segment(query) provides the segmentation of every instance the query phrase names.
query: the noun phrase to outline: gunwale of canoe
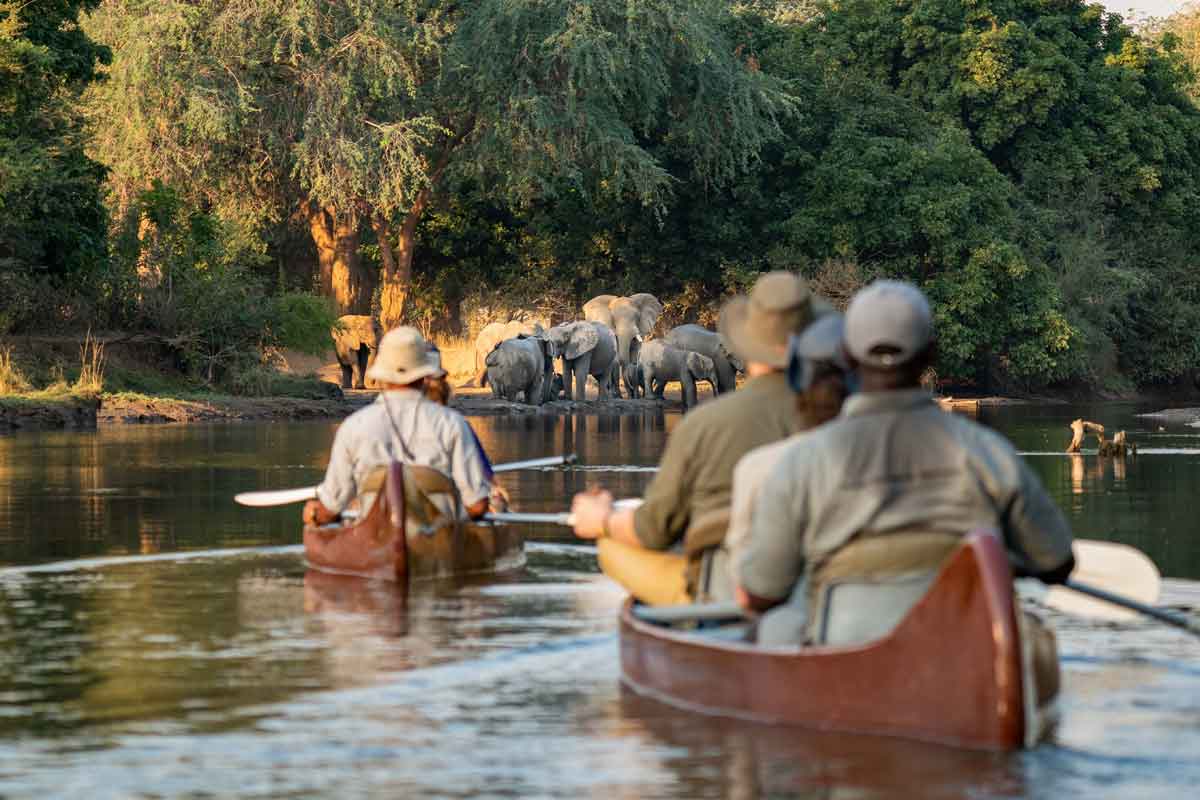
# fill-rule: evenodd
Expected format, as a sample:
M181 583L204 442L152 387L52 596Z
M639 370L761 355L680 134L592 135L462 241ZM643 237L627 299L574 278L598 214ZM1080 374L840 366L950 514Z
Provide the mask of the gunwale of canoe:
M389 510L396 493L388 490L395 478L389 472L388 485L380 492L367 515L354 523L335 527L304 527L303 538L306 560L311 567L330 573L401 582L411 580L450 577L516 568L524 563L524 537L516 527L491 523L463 523L460 536L455 536L453 528L444 528L431 535L417 533L404 536Z
M630 601L620 613L620 650L622 682L636 692L688 710L778 724L844 732L896 736L972 749L1013 750L1025 744L1026 716L1022 658L1012 581L1006 554L994 535L971 533L945 563L927 594L886 638L853 647L761 648L746 642L714 641L695 634L677 632L634 618Z

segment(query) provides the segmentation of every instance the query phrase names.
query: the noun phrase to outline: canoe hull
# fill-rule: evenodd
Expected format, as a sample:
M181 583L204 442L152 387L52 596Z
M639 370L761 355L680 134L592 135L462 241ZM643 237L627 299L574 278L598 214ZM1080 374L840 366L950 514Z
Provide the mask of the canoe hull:
M767 722L849 732L891 735L978 749L1011 751L1025 744L1026 715L1021 653L1011 575L1003 548L993 535L971 534L945 564L930 590L888 637L861 646L766 650L749 644L713 641L636 620L628 603L621 613L620 627L622 681L633 690L688 709Z
M380 492L366 517L351 524L333 527L305 527L303 533L306 560L312 567L329 572L392 581L404 581L445 577L513 568L523 564L523 536L516 527L489 523L467 523L457 526L447 526L428 534L406 530L402 514L391 514L391 507L402 505L400 490L393 491L391 487L402 483L399 475L389 474L387 488ZM401 468L396 464L393 473Z

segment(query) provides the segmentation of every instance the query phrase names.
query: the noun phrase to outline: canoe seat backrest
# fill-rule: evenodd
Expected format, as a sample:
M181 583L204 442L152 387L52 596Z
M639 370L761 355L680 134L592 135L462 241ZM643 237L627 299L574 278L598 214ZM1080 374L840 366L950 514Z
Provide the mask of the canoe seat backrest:
M859 538L845 547L821 565L814 573L809 599L811 613L808 636L813 643L828 645L853 645L878 639L890 633L925 594L945 561L961 543L961 537L942 533L906 532Z
M413 465L404 465L405 479L404 484L407 513L410 523L409 530L430 535L446 525L457 525L462 513L460 498L457 488L451 479L439 471L429 467ZM381 466L372 469L361 482L358 502L360 509L371 509L387 481L388 466Z
M726 553L721 547L730 523L731 508L724 507L701 514L691 521L684 536L684 552L688 560L686 575L688 594L698 602L712 602L733 599L733 589L727 565L715 563L726 558Z
M463 514L459 493L453 481L441 472L429 467L414 465L404 465L405 481L405 496L410 537L413 533L431 535L448 526L460 528Z
M373 507L386 482L388 469L385 465L371 469L360 483L358 496L352 504L357 503L357 516L365 516Z

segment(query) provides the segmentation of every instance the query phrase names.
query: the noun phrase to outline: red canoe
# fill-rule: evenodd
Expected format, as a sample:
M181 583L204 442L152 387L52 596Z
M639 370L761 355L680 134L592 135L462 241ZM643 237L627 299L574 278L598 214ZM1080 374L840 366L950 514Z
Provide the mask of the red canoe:
M442 518L436 526L428 524L429 515L420 516L420 512L430 508L427 495L453 491L453 487L444 476L432 470L394 463L382 474L377 497L365 517L340 526L306 527L303 532L306 559L312 567L330 572L397 581L419 578L435 578L512 568L523 563L523 537L516 528L490 523L468 523Z
M888 636L862 645L764 649L745 642L719 640L703 633L674 630L636 618L628 602L619 617L622 681L634 691L691 710L760 721L839 731L891 735L976 749L1012 750L1035 742L1044 725L1033 699L1031 665L1023 659L1010 568L1001 543L992 535L972 533L946 561L928 592Z

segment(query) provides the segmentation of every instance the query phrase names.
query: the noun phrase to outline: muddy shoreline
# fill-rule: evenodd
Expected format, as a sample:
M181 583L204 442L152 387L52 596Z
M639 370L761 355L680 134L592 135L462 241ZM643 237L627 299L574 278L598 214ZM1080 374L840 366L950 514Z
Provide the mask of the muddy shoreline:
M99 397L31 398L0 398L0 433L52 429L85 430L107 425L326 420L340 420L375 400L375 391L346 391L343 396L323 398L265 397L261 398L219 397L186 399L107 393ZM553 401L537 407L493 398L487 390L459 389L450 404L466 416L540 416L651 413L662 410L675 411L683 409L677 392L668 391L666 401L639 399L598 400L594 395L583 401ZM980 398L943 397L938 399L946 409L969 412L984 407L1066 402L1055 398L984 397ZM1168 423L1200 424L1200 408L1177 408L1141 415Z
M34 399L30 398L0 398L0 433L54 429L83 430L112 425L329 420L339 420L374 401L376 391L346 391L344 396L315 399L284 397L243 398L239 397L219 397L188 399L120 394L104 394L97 398ZM450 404L466 416L617 414L639 414L660 410L681 409L681 403L669 393L666 402L642 399L559 401L533 406L492 398L488 392L473 393L468 390L453 397Z

